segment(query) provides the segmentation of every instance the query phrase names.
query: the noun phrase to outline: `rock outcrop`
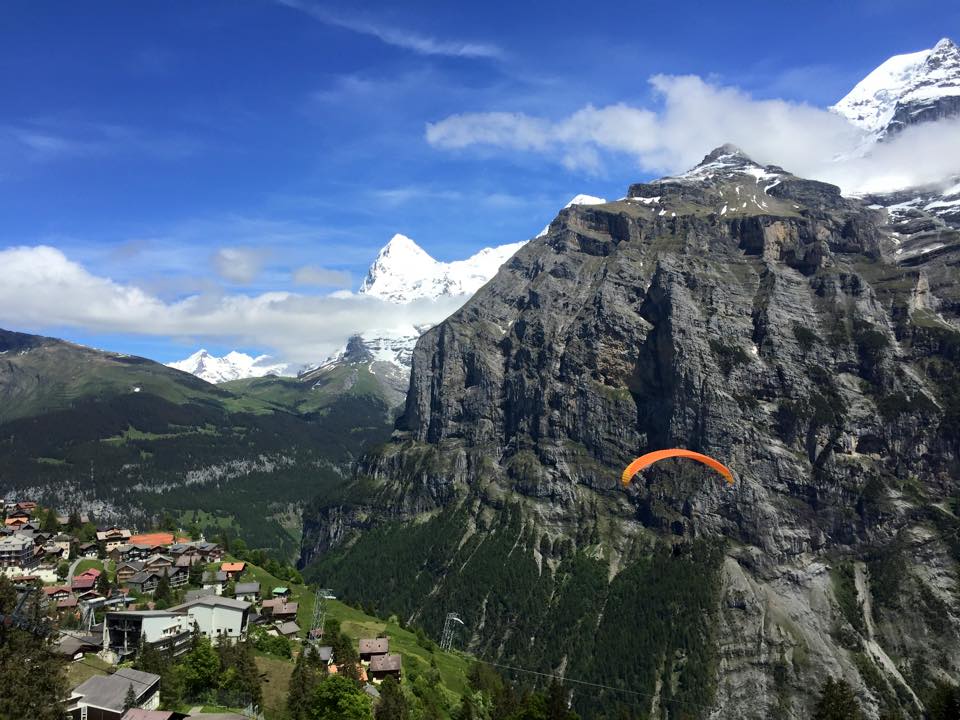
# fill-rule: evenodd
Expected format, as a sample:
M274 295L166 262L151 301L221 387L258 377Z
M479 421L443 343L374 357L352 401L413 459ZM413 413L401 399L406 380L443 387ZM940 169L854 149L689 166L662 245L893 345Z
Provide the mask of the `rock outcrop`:
M407 405L391 443L361 462L352 485L319 498L305 516L304 564L341 594L398 612L436 632L446 611L457 610L470 627L469 647L480 654L643 692L645 709L655 717L806 717L826 676L846 676L871 718L889 710L915 717L935 680L960 676L960 605L957 594L960 421L960 234L939 222L937 248L908 253L911 228L824 183L797 178L779 167L759 165L725 145L685 175L632 186L622 201L564 208L545 235L524 245L461 310L423 335L416 347ZM702 468L669 463L646 472L632 488L619 487L619 471L637 453L673 445L710 453L734 468L738 483L730 490ZM587 716L611 711L624 698L604 693L574 701Z

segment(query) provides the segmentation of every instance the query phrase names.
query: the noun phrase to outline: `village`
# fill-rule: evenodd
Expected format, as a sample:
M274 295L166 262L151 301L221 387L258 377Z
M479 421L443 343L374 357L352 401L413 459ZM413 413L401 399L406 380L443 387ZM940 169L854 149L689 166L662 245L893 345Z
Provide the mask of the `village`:
M172 662L188 653L200 637L219 648L251 640L266 648L278 642L288 657L309 653L314 662L322 664L324 674L346 674L360 682L364 693L375 703L380 696L379 686L388 678L401 682L402 656L391 651L389 637L358 638L354 647L325 643L323 606L334 597L327 591L317 591L309 613L284 584L262 585L252 564L232 556L219 544L169 531L136 532L115 525L96 527L83 515L64 516L29 500L13 500L3 503L4 522L0 535L0 572L12 582L21 599L35 593L52 629L56 628L51 648L69 664L92 664L104 669L71 687L66 713L75 720L167 720L199 716L211 720L263 716L252 703L245 713L195 714L161 709L161 675L133 668L145 654L154 653Z

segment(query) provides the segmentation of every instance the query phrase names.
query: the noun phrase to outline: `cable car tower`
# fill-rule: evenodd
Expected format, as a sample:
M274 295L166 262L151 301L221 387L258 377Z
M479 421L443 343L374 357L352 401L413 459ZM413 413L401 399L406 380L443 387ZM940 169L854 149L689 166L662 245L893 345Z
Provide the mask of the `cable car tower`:
M447 613L440 644L441 649L447 651L451 650L455 632L458 624L463 627L465 624L457 613Z

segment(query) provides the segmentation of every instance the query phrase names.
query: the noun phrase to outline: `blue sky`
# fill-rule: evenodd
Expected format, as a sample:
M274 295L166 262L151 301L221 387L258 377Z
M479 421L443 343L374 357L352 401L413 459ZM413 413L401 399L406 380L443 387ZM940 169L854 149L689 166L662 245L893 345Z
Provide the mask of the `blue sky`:
M697 76L712 88L736 88L754 101L774 99L823 107L837 100L871 69L891 55L930 47L942 36L960 37L960 6L944 2L700 3L448 3L334 3L194 0L189 2L8 3L0 31L0 248L55 247L70 265L128 295L135 290L169 305L191 297L219 298L287 291L314 297L357 287L375 253L396 231L409 235L439 260L461 259L482 247L530 238L577 192L619 198L630 183L675 169L671 166L711 149L687 142L682 153L634 152L620 141L569 140L584 108L630 107L658 112L678 88L655 90L650 76ZM216 351L242 349L300 356L335 342L327 336L314 349L293 351L281 341L233 328L221 332L163 321L159 330L75 314L53 317L0 306L0 321L10 329L47 333L166 361L182 357L201 343ZM503 143L452 140L449 130L464 114L509 113L550 125L551 137ZM306 266L314 271L308 286L294 280Z

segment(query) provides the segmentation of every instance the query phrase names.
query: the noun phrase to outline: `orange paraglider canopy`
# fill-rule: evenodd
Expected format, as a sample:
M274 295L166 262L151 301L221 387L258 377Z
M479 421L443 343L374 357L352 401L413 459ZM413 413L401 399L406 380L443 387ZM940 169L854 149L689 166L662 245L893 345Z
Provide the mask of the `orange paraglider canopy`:
M623 484L629 484L635 474L641 470L661 460L669 458L687 458L695 460L707 465L722 474L730 485L735 482L731 470L718 461L706 455L689 450L674 448L647 453L637 458L628 465L623 472L622 477Z

